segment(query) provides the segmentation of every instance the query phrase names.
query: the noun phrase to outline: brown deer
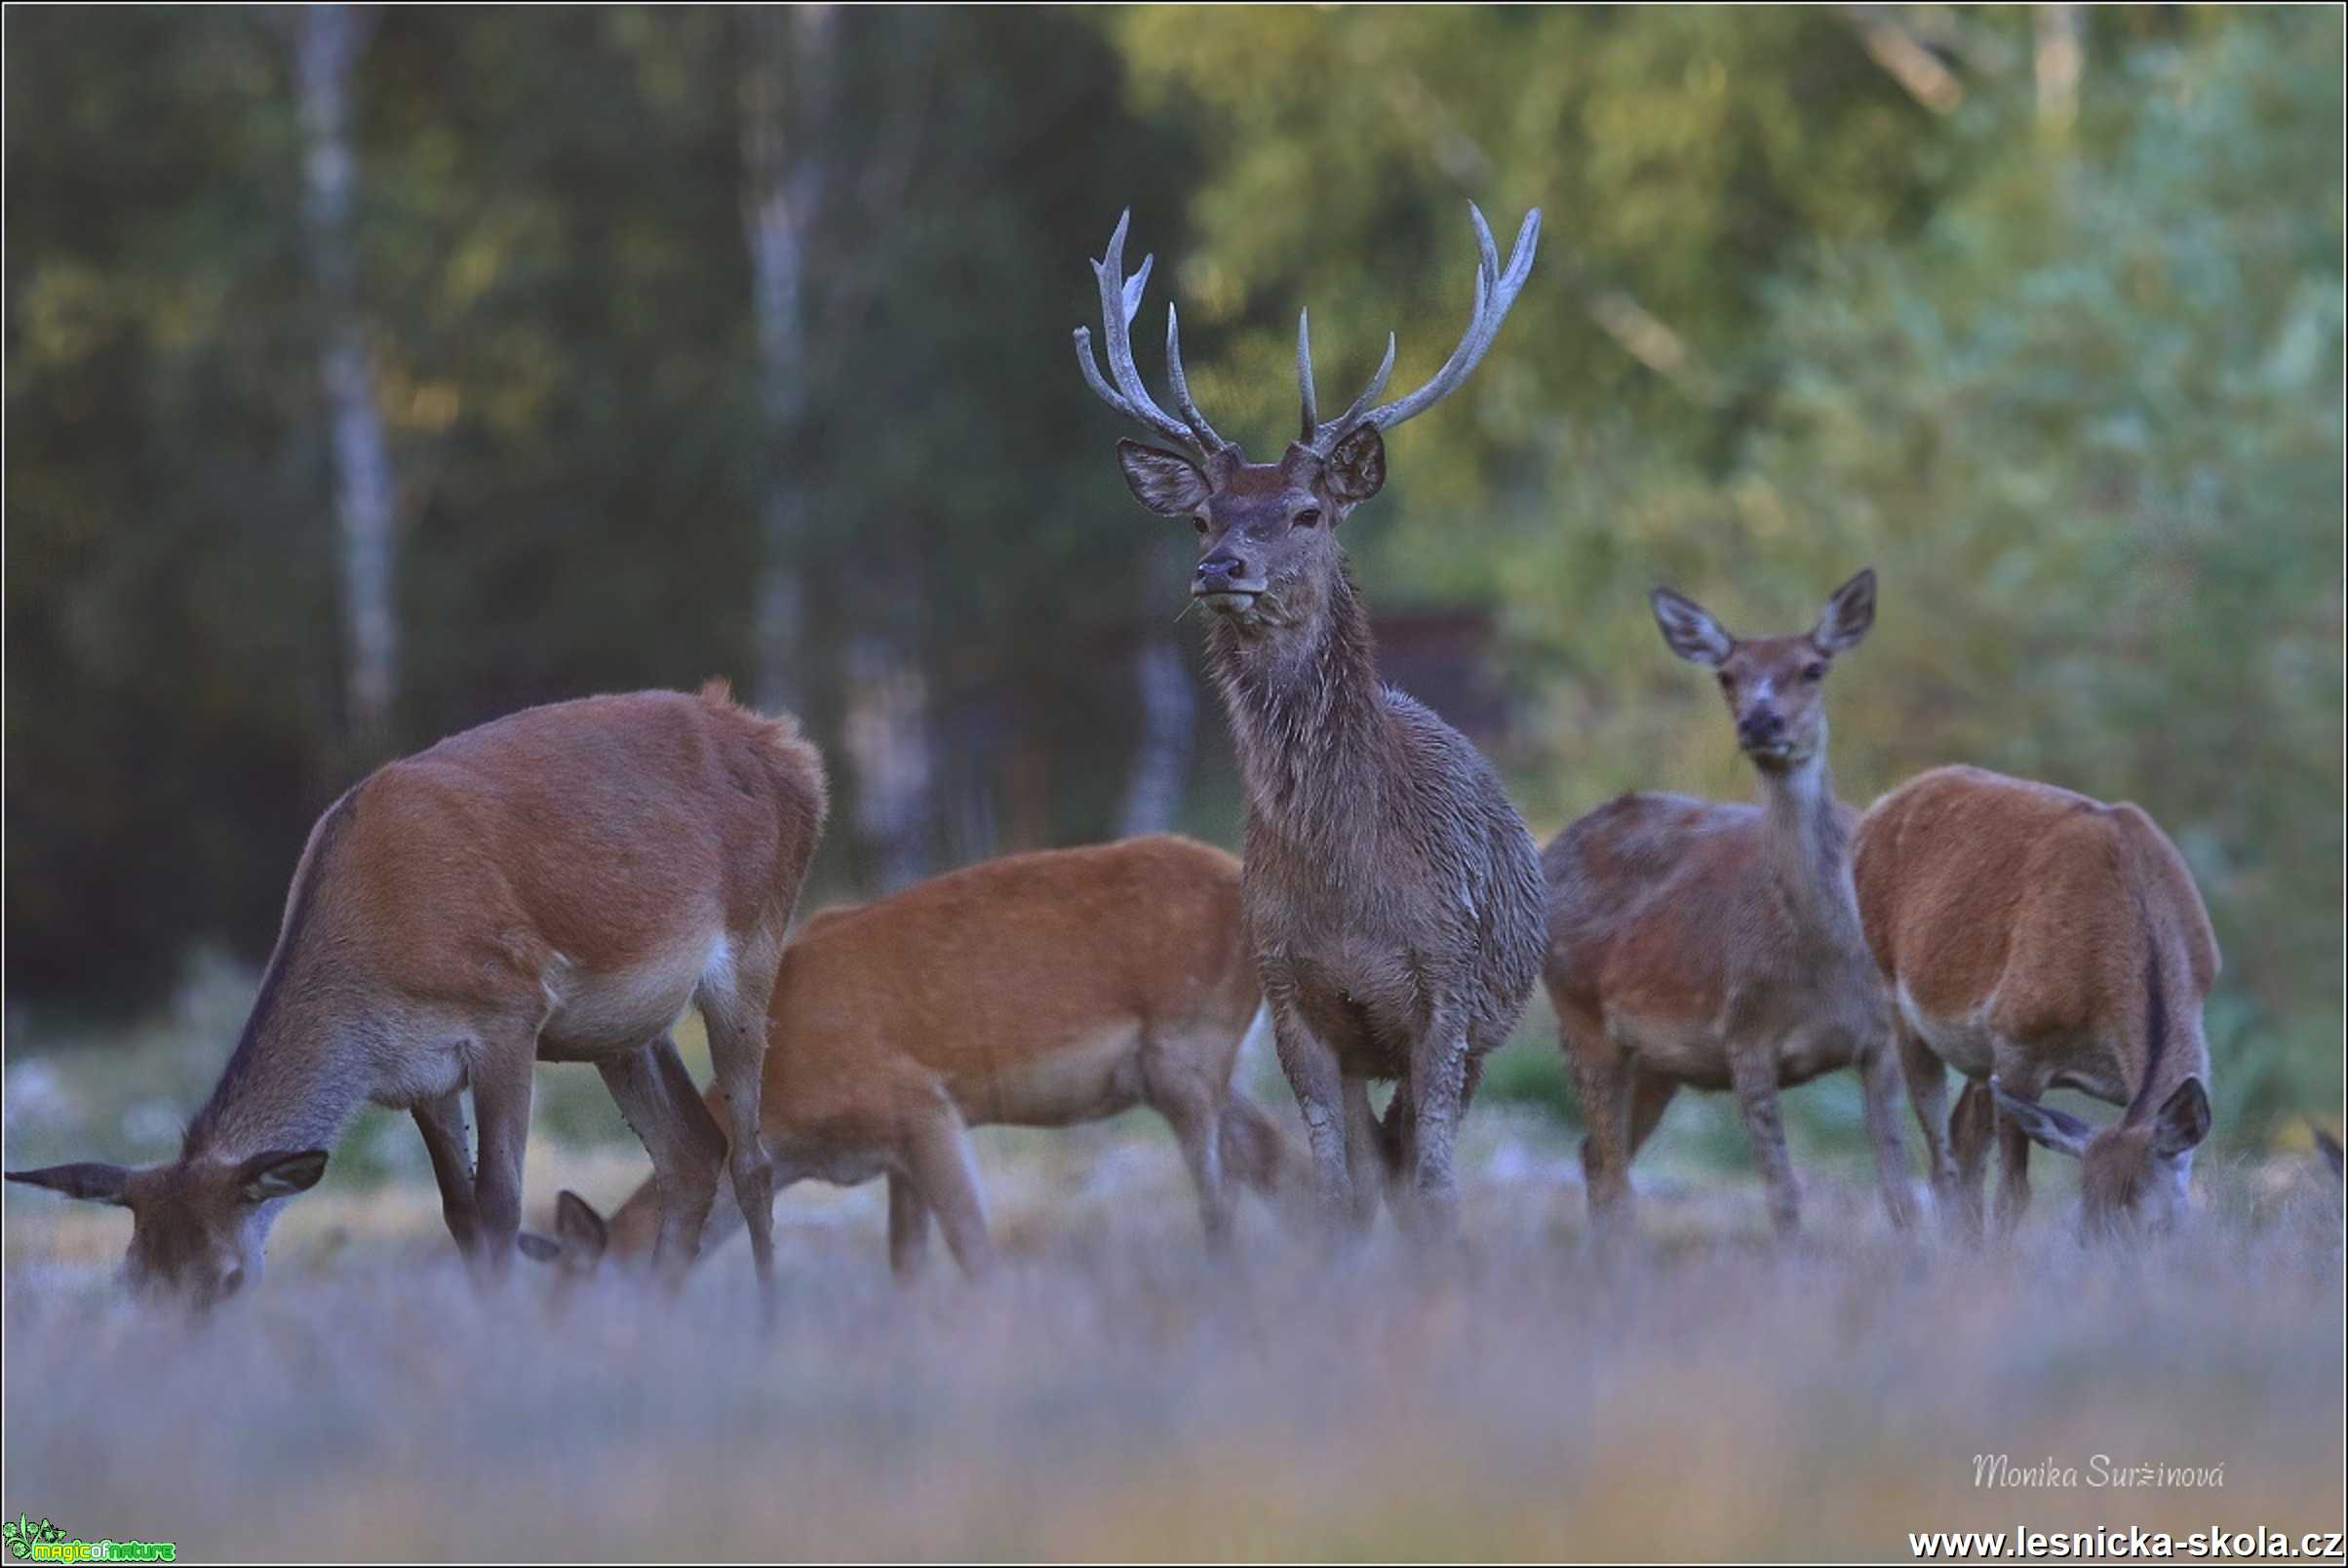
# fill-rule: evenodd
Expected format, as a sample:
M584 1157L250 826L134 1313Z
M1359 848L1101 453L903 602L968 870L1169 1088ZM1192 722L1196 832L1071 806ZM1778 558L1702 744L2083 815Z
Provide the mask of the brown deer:
M1864 569L1838 589L1807 635L1734 638L1697 604L1664 588L1651 598L1663 640L1680 657L1714 669L1741 749L1761 779L1759 804L1727 804L1663 794L1627 794L1571 823L1545 850L1551 942L1544 975L1589 1130L1582 1151L1592 1216L1620 1220L1629 1211L1628 1166L1681 1086L1733 1090L1768 1186L1770 1214L1781 1232L1798 1228L1799 1194L1786 1150L1778 1090L1857 1064L1884 1204L1895 1225L1906 1226L1914 1209L1900 1142L1887 997L1861 930L1847 844L1858 814L1834 797L1822 686L1835 658L1859 644L1875 616L1875 575Z
M1232 1080L1240 1044L1261 1005L1251 958L1240 939L1238 860L1221 849L1161 835L1102 845L1014 855L959 869L868 905L825 910L809 920L786 951L770 1006L763 1099L763 1131L782 1187L805 1177L846 1186L886 1175L891 1270L904 1278L919 1266L933 1213L959 1267L975 1276L993 1261L966 1131L977 1125L1070 1126L1148 1104L1171 1124L1194 1181L1209 1243L1221 1245L1233 1226L1233 1175L1270 1196L1281 1186L1288 1155L1276 1126ZM531 1239L528 1250L577 1265L602 1253L606 1235L592 1208L568 1194L558 1215L559 1248ZM639 1261L652 1253L658 1211L654 1184L646 1183L611 1217L607 1236L619 1257ZM721 1204L704 1238L713 1247L739 1221Z
M2031 1141L2081 1159L2082 1214L2095 1228L2129 1217L2166 1223L2182 1213L2194 1152L2211 1127L2203 1003L2219 971L2219 955L2201 898L2181 855L2142 810L1970 766L1934 768L1888 794L1865 813L1856 840L1856 881L1869 945L1893 987L1900 1058L1927 1145L1936 1196L1978 1223L1985 1151L1994 1130L2002 1147L1999 1218L2010 1225L2025 1208ZM2051 1087L2070 1087L2126 1109L2119 1120L2099 1130L2037 1100ZM1972 1079L1951 1118L1946 1113L1944 1063Z
M666 1039L671 1023L688 1003L703 1011L731 1139L731 1183L752 1227L761 1291L770 1301L769 1167L756 1136L764 1014L789 921L827 811L823 765L793 721L745 711L716 682L697 696L668 691L601 696L528 710L461 733L377 770L334 803L315 825L295 870L281 930L240 1042L173 1161L137 1169L96 1163L9 1172L7 1178L131 1209L127 1282L144 1294L173 1289L206 1306L258 1279L267 1232L286 1199L319 1181L332 1144L363 1101L410 1109L426 1143L451 1235L481 1272L499 1274L516 1249L534 1061L594 1061L654 1161L664 1261L689 1262L728 1146ZM467 1153L461 1094L470 1085L479 1123L479 1170Z
M1183 374L1176 313L1168 308L1167 369L1180 419L1153 401L1135 367L1129 334L1152 265L1123 275L1124 216L1095 267L1113 387L1096 367L1086 328L1074 333L1083 376L1096 395L1176 450L1120 441L1117 457L1136 499L1156 515L1192 520L1200 537L1191 595L1212 612L1208 654L1230 717L1249 801L1241 904L1283 1068L1302 1107L1323 1203L1365 1224L1375 1209L1384 1166L1408 1166L1424 1217L1439 1229L1453 1208L1452 1139L1487 1053L1506 1039L1531 991L1541 951L1540 872L1533 843L1489 764L1462 735L1377 677L1369 621L1337 535L1341 524L1386 481L1384 432L1427 411L1462 384L1489 348L1533 264L1541 215L1527 215L1505 274L1483 216L1470 208L1480 255L1468 332L1432 379L1411 395L1372 408L1393 368L1394 339L1366 390L1333 420L1318 420L1307 319L1299 317L1302 431L1276 463L1252 464L1198 412ZM1371 1078L1400 1079L1386 1128L1373 1120L1367 1092Z

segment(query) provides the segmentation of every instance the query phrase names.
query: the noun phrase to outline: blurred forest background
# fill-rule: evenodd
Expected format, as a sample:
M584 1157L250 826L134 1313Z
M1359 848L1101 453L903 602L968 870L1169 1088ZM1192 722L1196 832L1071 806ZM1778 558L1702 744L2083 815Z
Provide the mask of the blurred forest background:
M258 963L311 816L371 764L526 703L725 675L755 699L802 711L831 757L838 806L810 901L880 889L985 854L1170 825L1235 844L1238 793L1183 590L1189 532L1140 514L1110 459L1119 428L1077 379L1069 336L1096 308L1087 261L1129 203L1137 239L1183 308L1194 391L1220 426L1271 451L1294 416L1294 312L1312 306L1327 402L1346 398L1395 328L1401 387L1427 376L1466 319L1472 197L1505 234L1533 204L1548 216L1531 286L1468 391L1395 439L1390 490L1348 528L1394 678L1468 726L1500 758L1538 835L1626 787L1750 793L1717 699L1655 637L1643 594L1668 580L1745 631L1794 630L1860 564L1884 575L1877 634L1834 678L1835 767L1860 804L1926 764L1966 760L2144 804L2182 845L2212 908L2227 964L2210 1021L2225 1129L2240 1142L2340 1100L2342 1062L2342 17L2336 9L1843 7L1614 10L11 9L6 24L6 980L11 1028L155 1008L207 951Z

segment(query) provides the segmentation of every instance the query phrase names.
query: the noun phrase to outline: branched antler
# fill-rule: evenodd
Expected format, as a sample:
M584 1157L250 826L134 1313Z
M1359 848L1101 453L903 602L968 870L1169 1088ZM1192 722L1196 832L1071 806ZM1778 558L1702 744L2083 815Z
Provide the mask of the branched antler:
M1368 405L1383 391L1392 370L1397 344L1390 333L1385 358L1366 388L1336 420L1318 422L1308 316L1300 311L1297 356L1302 416L1301 443L1324 456L1349 435L1366 423L1385 431L1419 414L1460 387L1488 350L1530 272L1537 247L1542 215L1538 208L1528 213L1517 235L1506 273L1500 269L1495 242L1481 211L1470 202L1470 214L1480 252L1473 307L1466 332L1440 371L1415 393L1371 410Z
M1141 378L1131 348L1130 330L1154 264L1154 255L1147 255L1131 279L1124 277L1122 255L1131 210L1122 213L1102 258L1092 262L1100 292L1105 348L1115 387L1103 379L1093 354L1089 329L1076 327L1074 338L1080 369L1088 386L1109 406L1202 462L1228 447L1198 411L1189 391L1181 358L1178 318L1169 302L1167 335L1168 376L1182 418L1168 414L1152 399Z

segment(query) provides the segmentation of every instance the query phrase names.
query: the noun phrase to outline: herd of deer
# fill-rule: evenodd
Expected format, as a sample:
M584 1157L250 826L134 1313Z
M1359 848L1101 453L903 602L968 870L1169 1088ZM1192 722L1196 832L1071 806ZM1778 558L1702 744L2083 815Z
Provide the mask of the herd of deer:
M1893 1074L1905 1075L1937 1204L1977 1224L1987 1142L2001 1144L2000 1219L2019 1213L2031 1142L2079 1157L2090 1222L2172 1215L2211 1119L2202 1009L2219 960L2183 859L2143 811L1965 766L1928 771L1859 814L1834 796L1822 683L1874 620L1874 575L1854 576L1804 634L1741 639L1681 595L1658 590L1652 608L1671 651L1713 670L1762 797L1757 804L1630 794L1585 815L1540 851L1484 758L1429 710L1378 681L1368 619L1337 531L1386 481L1385 433L1455 391L1486 354L1532 266L1541 215L1529 214L1505 270L1479 212L1474 307L1465 336L1425 387L1380 404L1395 352L1335 419L1319 419L1306 319L1299 319L1300 433L1274 463L1250 463L1191 399L1171 306L1166 340L1173 415L1145 389L1129 340L1152 262L1124 274L1122 218L1096 271L1110 378L1079 328L1076 352L1091 390L1165 445L1118 444L1123 475L1146 509L1194 525L1211 670L1227 705L1248 799L1244 859L1175 837L1009 856L787 928L827 812L823 763L793 721L747 712L724 688L598 696L516 713L378 769L323 813L298 861L278 940L241 1040L174 1160L142 1168L80 1162L7 1177L132 1210L128 1283L210 1304L255 1280L274 1215L322 1177L331 1144L363 1101L410 1110L425 1142L454 1242L483 1275L500 1275L517 1248L584 1269L611 1247L674 1278L733 1224L746 1224L763 1299L772 1303L772 1195L789 1181L887 1179L890 1266L914 1269L934 1214L963 1271L992 1260L966 1129L990 1123L1065 1126L1149 1104L1179 1138L1211 1242L1232 1229L1234 1179L1272 1195L1303 1184L1303 1159L1233 1080L1241 1039L1265 1013L1303 1117L1318 1214L1359 1227L1386 1196L1412 1230L1441 1231L1454 1204L1453 1143L1487 1056L1509 1036L1538 977L1547 986L1589 1130L1583 1152L1590 1208L1610 1223L1628 1213L1628 1166L1680 1086L1734 1090L1781 1230L1799 1223L1779 1089L1855 1067L1890 1220L1914 1219ZM520 1232L534 1061L592 1061L651 1158L652 1175L610 1222L566 1192L552 1241ZM668 1033L688 1004L706 1019L715 1081L697 1091ZM2037 1100L2060 1085L2126 1108L2099 1131ZM472 1090L479 1153L468 1151L461 1096ZM1397 1084L1383 1117L1369 1099L1378 1079ZM1951 1115L1944 1068L1968 1079Z

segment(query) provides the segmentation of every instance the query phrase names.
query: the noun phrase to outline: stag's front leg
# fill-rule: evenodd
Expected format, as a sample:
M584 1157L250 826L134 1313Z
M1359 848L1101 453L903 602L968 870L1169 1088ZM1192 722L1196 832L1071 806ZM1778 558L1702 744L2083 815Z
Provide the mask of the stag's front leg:
M1351 1187L1347 1218L1355 1231L1365 1231L1373 1224L1382 1195L1392 1182L1396 1168L1389 1152L1405 1133L1398 1131L1399 1117L1408 1105L1407 1084L1398 1084L1386 1121L1382 1123L1370 1105L1370 1079L1349 1075L1343 1079L1347 1166Z
M1454 1140L1465 1103L1469 1045L1464 1008L1439 1003L1413 1048L1409 1080L1405 1087L1411 1098L1409 1150L1414 1160L1414 1206L1418 1225L1432 1235L1447 1233L1455 1218L1457 1198L1453 1160Z
M1304 1022L1286 987L1265 986L1273 1020L1277 1055L1305 1121L1314 1171L1316 1193L1324 1217L1333 1224L1347 1216L1352 1208L1352 1187L1348 1164L1345 1082L1336 1052Z

